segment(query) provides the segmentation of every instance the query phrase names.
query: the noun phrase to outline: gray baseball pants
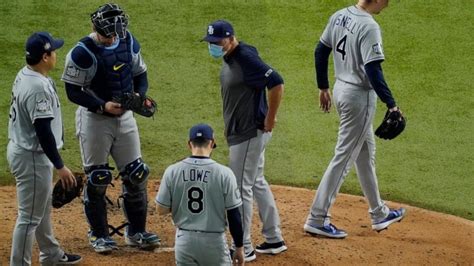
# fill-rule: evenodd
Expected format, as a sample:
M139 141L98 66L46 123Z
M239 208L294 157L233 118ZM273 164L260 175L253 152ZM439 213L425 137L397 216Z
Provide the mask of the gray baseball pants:
M278 210L272 193L269 185L264 176L264 159L265 147L271 138L271 133L258 130L257 136L239 144L230 146L229 159L229 166L233 171L237 179L237 184L241 191L243 205L239 207L242 217L242 222L244 233L244 245L245 253L253 252L253 247L251 239L251 230L253 210L253 199L255 198L258 208L260 218L262 222L262 233L267 243L274 243L283 241L280 226L280 220Z
M376 109L377 95L373 89L360 87L341 81L337 80L334 86L333 96L336 109L340 118L339 130L337 143L335 149L335 154L326 170L317 190L316 194L307 219L306 224L315 227L321 227L329 224L331 215L329 211L344 180L351 168L354 163L357 174L363 192L369 204L369 213L374 223L384 219L389 214L389 209L382 200L379 193L377 177L375 171L375 141L372 126L372 122Z
M80 142L80 146L83 164L84 167L98 165L102 165L108 163L108 156L111 155L119 171L123 171L127 164L141 157L140 142L137 124L132 112L128 111L119 117L111 117L90 112L85 107L79 107L76 112L76 134Z
M176 229L175 246L175 259L177 265L231 265L232 261L230 256L229 249L226 242L226 237L225 233L215 233L192 231L182 230L178 228Z
M13 233L11 256L10 261L10 265L31 265L32 250L34 239L37 241L40 252L39 256L40 263L45 264L51 264L63 257L64 253L54 236L50 217L52 196L52 184L53 166L45 154L41 152L28 151L9 141L7 149L7 158L11 172L16 177L16 184L18 208L18 216Z

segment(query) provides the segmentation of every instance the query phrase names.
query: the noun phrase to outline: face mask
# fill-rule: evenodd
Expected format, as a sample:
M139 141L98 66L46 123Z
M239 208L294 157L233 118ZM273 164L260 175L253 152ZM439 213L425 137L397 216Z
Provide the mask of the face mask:
M219 58L225 55L227 53L223 51L223 46L221 46L214 44L209 43L209 47L208 45L210 55L215 58Z

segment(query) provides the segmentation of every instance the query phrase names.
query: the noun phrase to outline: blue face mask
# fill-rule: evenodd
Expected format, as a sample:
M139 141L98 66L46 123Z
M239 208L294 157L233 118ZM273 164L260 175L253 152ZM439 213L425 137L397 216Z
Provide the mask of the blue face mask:
M220 46L215 44L209 43L209 47L208 45L210 55L215 58L219 58L225 55L226 52L223 51L223 46Z

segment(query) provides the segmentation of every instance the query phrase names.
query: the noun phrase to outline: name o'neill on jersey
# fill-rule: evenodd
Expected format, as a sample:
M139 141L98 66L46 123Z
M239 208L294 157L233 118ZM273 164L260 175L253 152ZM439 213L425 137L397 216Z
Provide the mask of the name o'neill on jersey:
M203 182L204 183L208 183L208 178L211 174L211 172L207 170L191 168L186 173L183 169L181 175L184 182L195 181Z

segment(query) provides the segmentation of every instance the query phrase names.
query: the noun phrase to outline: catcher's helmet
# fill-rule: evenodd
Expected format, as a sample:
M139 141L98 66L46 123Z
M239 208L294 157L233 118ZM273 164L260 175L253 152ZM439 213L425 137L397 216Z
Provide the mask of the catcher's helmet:
M109 3L99 7L95 12L91 14L91 20L93 24L96 31L101 35L109 38L115 36L121 38L125 38L128 24L128 16L117 4Z

